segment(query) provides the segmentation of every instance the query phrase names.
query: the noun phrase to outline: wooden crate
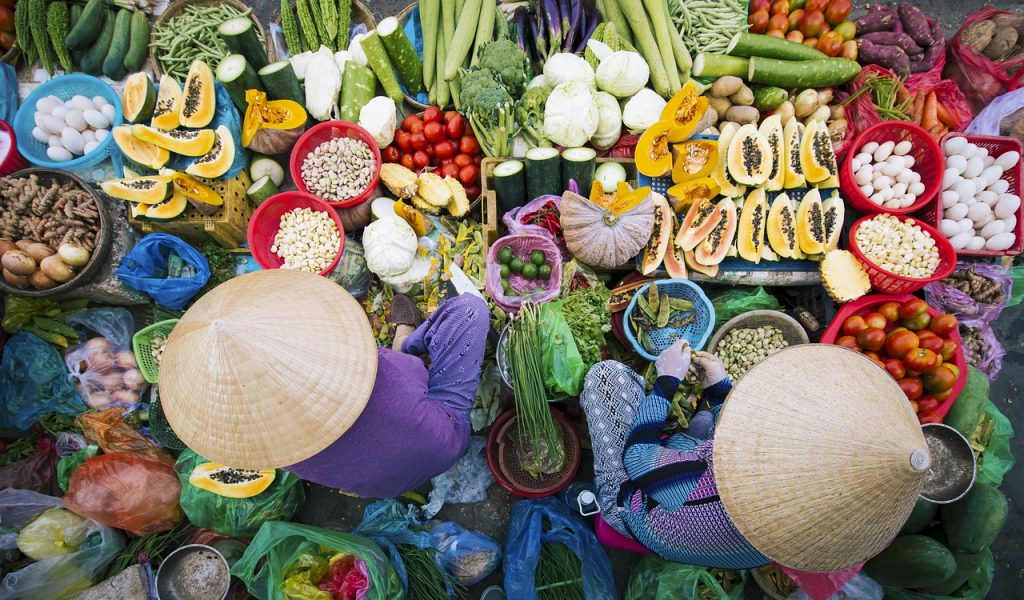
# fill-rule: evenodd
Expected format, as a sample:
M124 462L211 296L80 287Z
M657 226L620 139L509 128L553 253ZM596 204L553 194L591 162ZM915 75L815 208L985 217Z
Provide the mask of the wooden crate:
M227 249L237 248L246 242L248 225L253 209L245 193L251 182L247 172L244 168L236 177L228 180L209 180L198 178L216 191L224 200L223 207L211 216L205 216L190 205L182 215L171 220L163 222L148 220L144 218L129 218L130 223L144 234L159 232L175 235L196 246L200 246L211 241Z

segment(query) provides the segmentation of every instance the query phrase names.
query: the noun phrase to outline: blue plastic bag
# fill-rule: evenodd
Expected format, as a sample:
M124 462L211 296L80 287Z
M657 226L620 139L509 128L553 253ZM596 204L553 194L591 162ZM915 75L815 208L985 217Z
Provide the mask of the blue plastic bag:
M145 235L124 258L115 273L125 284L148 295L160 305L173 310L182 310L193 296L207 283L211 274L210 266L205 256L186 242L175 236L161 233ZM167 268L169 255L173 252L196 270L196 274L190 277L167 278Z
M380 546L387 554L402 584L403 590L408 590L408 572L395 544L408 544L420 548L431 547L430 534L424 530L415 515L413 507L404 505L394 499L388 499L375 502L366 507L362 521L351 533L368 538Z
M480 532L467 530L456 522L431 521L435 525L430 529L431 545L438 550L437 559L446 572L462 585L469 586L478 583L491 574L501 561L501 547L495 540Z
M60 353L54 346L27 332L19 332L7 341L0 363L0 429L28 430L40 415L49 412L79 415L87 409L68 376L69 372Z
M538 499L522 500L513 505L506 543L504 562L504 588L508 597L520 600L538 600L535 581L535 572L541 555L541 544L559 542L565 545L580 558L585 596L588 600L614 600L618 598L610 562L604 549L593 532L581 518L560 501L551 497Z

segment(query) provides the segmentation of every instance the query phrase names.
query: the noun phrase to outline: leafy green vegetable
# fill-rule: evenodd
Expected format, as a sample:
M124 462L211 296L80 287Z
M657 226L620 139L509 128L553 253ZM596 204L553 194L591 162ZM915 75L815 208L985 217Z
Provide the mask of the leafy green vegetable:
M476 393L473 407L470 414L471 425L474 432L483 430L494 422L501 411L501 378L495 362L493 358L485 360L479 384Z
M590 287L577 289L565 296L562 302L562 313L569 325L584 363L589 367L601 360L601 349L606 345L605 334L611 330L611 313L607 306L609 292L603 284L599 283Z
M489 69L504 86L511 96L518 97L523 93L527 81L529 62L525 53L516 43L506 39L500 39L481 46L479 65L482 69Z
M78 421L76 416L68 414L56 412L50 412L40 415L38 421L43 430L54 436L61 432L82 433L82 428Z
M36 451L37 447L36 436L30 435L18 439L11 443L4 445L0 441L0 466L4 466L29 458Z
M481 148L487 156L508 156L511 152L511 141L518 132L514 116L515 109L514 102L508 91L498 81L490 69L460 70L460 101L463 106L462 110L469 118Z

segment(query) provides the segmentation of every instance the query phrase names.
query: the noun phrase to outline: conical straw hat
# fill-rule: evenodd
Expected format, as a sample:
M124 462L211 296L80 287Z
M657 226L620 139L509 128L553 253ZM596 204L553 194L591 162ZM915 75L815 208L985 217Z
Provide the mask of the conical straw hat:
M874 556L887 546L906 522L920 491L929 464L928 448L913 410L896 382L867 357L837 345L806 344L787 348L756 365L735 385L721 412L714 437L713 463L719 494L727 513L742 535L760 552L783 565L806 571L827 572L848 568Z
M313 274L289 270L265 270L230 279L199 299L183 316L170 335L162 357L159 388L163 409L173 430L192 450L213 461L237 468L264 469L291 465L317 454L339 438L361 415L374 385L377 363L376 347L366 315L356 300L339 285Z

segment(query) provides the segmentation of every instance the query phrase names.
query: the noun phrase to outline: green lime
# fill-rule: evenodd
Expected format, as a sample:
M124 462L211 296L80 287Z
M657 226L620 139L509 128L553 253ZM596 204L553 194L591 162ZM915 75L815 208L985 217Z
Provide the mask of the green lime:
M510 262L513 257L512 249L506 246L499 250L497 256L500 263L506 264Z
M521 259L517 258L513 258L509 263L510 270L514 273L521 273L524 267L524 263Z
M509 264L501 264L499 271L500 276L504 279L508 277L510 272Z
M530 254L530 260L533 264L538 266L544 263L546 259L545 253L540 250L533 250Z
M509 292L510 288L509 283L507 279L502 279L501 281L501 285L503 292L507 294Z
M552 269L550 265L545 263L538 267L538 274L541 279L549 279L552 273Z
M522 271L523 276L529 279L535 279L538 273L537 266L531 263L523 266Z

